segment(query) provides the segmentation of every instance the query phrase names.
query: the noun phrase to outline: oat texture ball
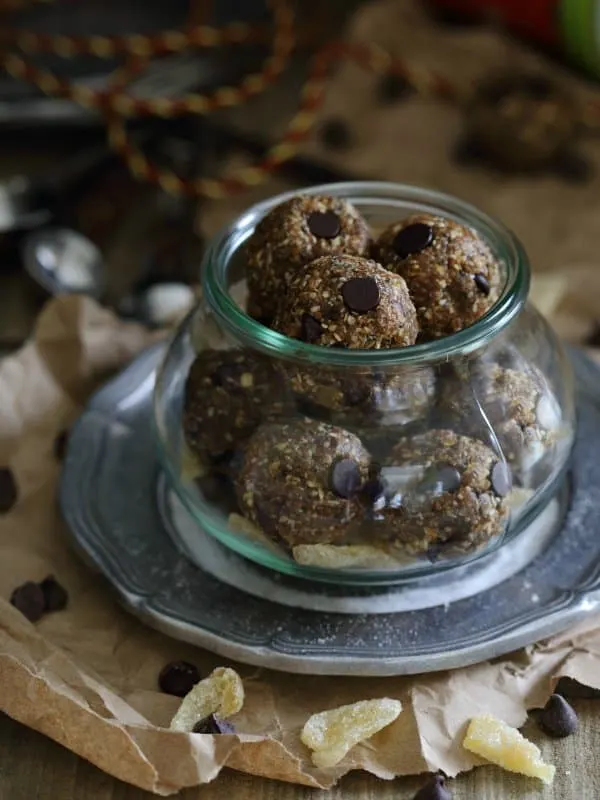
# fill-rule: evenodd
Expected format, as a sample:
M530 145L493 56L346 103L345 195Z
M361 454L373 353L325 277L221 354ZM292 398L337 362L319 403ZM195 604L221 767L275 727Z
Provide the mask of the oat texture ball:
M439 402L440 411L453 427L498 448L520 478L525 479L528 473L552 447L560 428L561 420L560 408L550 389L540 374L532 368L522 369L505 368L494 362L478 361L470 366L467 372L454 373L440 381Z
M507 496L513 487L510 468L489 448L478 440L441 429L402 439L394 448L388 463L382 470L381 479L385 486L385 507L378 509L385 527L385 535L411 553L426 552L431 555L450 549L465 552L475 549L503 531L508 517Z
M370 456L358 437L341 428L321 422L302 418L291 421L270 423L260 427L245 447L242 467L236 479L238 501L243 513L268 535L292 547L298 544L331 543L341 540L363 513L359 493L369 474Z
M502 288L502 274L500 266L487 245L474 231L452 220L428 214L415 214L386 228L375 242L374 249L375 257L385 268L402 276L406 282L417 312L422 340L436 339L456 332L471 325L487 312L498 298Z
M418 332L417 316L404 279L386 270L374 261L356 256L341 255L322 257L310 263L290 281L287 293L283 298L273 325L274 329L289 337L327 347L341 347L359 349L376 349L400 347L415 344Z
M200 353L192 364L187 378L184 395L183 430L189 447L203 464L215 466L225 463L236 450L254 431L263 420L276 416L282 410L280 377L268 360L243 350L207 350Z
M249 297L248 314L269 325L275 315L278 302L294 274L303 266L319 257L336 254L363 255L367 253L370 240L369 231L365 221L357 209L344 199L325 196L298 195L273 208L259 223L246 245L246 266Z

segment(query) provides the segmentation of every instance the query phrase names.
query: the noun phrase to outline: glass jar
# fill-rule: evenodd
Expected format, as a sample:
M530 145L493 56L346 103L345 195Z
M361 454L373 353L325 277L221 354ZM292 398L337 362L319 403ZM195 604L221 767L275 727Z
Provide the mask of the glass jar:
M569 364L558 340L541 315L527 303L530 275L526 254L514 236L498 222L456 198L420 188L377 182L318 185L301 193L343 196L362 213L374 232L417 211L447 217L473 229L486 242L502 266L505 282L500 297L488 313L468 328L437 340L397 349L363 350L328 348L289 339L245 314L244 245L260 218L294 193L280 195L252 207L212 241L205 255L202 277L203 300L176 332L157 377L155 393L155 422L161 460L175 491L199 526L233 551L274 570L315 580L357 584L397 583L475 560L526 531L560 488L574 437L573 383Z

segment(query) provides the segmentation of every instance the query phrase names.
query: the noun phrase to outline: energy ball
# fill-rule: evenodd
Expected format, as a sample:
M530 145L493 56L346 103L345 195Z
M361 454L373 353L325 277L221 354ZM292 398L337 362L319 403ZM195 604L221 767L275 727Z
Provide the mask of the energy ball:
M503 532L508 518L508 508L506 497L512 489L511 469L494 454L492 450L477 440L441 429L402 439L393 449L387 466L382 469L380 480L385 490L378 511L385 528L386 536L411 554L423 552L433 558L443 550L471 551Z
M303 418L287 422L277 422L261 426L246 445L241 469L236 479L238 501L242 512L268 535L289 545L335 542L345 537L363 510L359 493L369 474L370 456L358 437L342 428Z
M344 369L321 368L317 371L286 366L286 376L293 391L311 415L320 414L340 423L380 426L404 425L423 418L434 405L436 393L436 377L433 369L427 367L398 373L379 371L358 372L353 368L348 375Z
M246 265L249 296L248 313L255 318L269 325L275 315L279 299L284 294L291 279L300 268L322 256L338 254L363 255L367 253L371 237L366 222L357 210L344 199L325 196L298 195L273 208L259 223L246 245Z
M199 354L191 366L185 386L183 418L183 429L189 447L202 463L213 466L226 463L243 442L248 439L262 421L277 415L283 409L281 379L268 360L242 350L206 350Z
M477 362L463 375L459 375L440 381L441 386L439 400L440 410L456 428L487 443L497 442L496 446L521 478L525 478L527 474L552 446L561 424L560 409L556 400L540 375L531 368L526 371L504 367L492 362Z
M414 344L418 333L417 316L404 279L386 270L374 261L356 256L336 255L320 258L310 263L290 281L287 293L282 299L273 327L282 334L308 343L329 347L342 347L358 349L375 349L401 347Z
M498 298L503 284L503 278L499 264L484 241L472 230L452 220L428 214L415 214L402 221L392 224L381 233L374 246L375 257L385 268L402 276L405 280L416 309L422 338L426 340L439 338L456 332L471 325L487 312Z

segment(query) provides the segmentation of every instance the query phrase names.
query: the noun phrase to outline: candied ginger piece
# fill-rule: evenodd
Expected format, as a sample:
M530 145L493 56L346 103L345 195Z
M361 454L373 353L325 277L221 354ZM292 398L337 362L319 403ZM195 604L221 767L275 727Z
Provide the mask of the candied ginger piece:
M332 568L341 568L364 567L376 568L397 567L400 562L382 549L367 545L340 545L318 544L306 544L293 547L293 555L295 560L302 565Z
M395 720L403 709L400 701L389 698L383 698L362 701L317 713L311 716L305 724L300 739L312 752L312 759L315 766L322 768L331 767L339 763L352 747L369 738Z
M554 778L555 766L544 762L539 749L534 743L526 739L518 730L491 716L487 715L471 719L463 744L466 749L507 770L540 779L547 784L551 784Z
M244 701L244 690L241 678L233 669L220 667L214 670L208 677L197 683L183 699L180 706L170 724L170 730L191 732L196 724L213 714L221 718L226 718L240 711Z

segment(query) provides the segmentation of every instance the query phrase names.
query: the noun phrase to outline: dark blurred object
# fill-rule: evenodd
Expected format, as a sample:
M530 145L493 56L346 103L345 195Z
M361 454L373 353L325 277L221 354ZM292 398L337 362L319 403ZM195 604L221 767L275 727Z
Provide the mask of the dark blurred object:
M600 18L600 0L427 0L430 6L441 21L447 15L454 24L461 17L497 23L519 35L563 55L573 64L584 69L596 78L600 78L600 28L597 23Z
M265 0L224 0L218 3L189 0L143 0L88 0L84 3L61 2L34 3L5 17L12 27L49 35L90 36L88 35L123 36L133 34L152 35L162 31L185 28L187 21L219 26L235 21L268 25L270 17ZM216 86L238 82L242 76L259 65L267 52L265 45L237 48L234 58L229 53L211 48L171 55L152 62L130 88L134 95L145 98L160 96L172 97L191 90L205 91ZM32 85L3 74L0 78L0 120L2 125L39 123L50 124L96 124L100 121L97 115L67 100L46 96ZM51 53L27 56L35 66L55 71L58 75L94 89L105 89L109 75L121 64L117 59L100 59L87 54L65 59Z
M570 180L583 180L592 172L576 150L580 113L577 101L556 82L544 76L535 74L513 74L491 78L480 85L467 112L465 136L456 150L460 162L481 161L502 170L517 172L552 171Z

